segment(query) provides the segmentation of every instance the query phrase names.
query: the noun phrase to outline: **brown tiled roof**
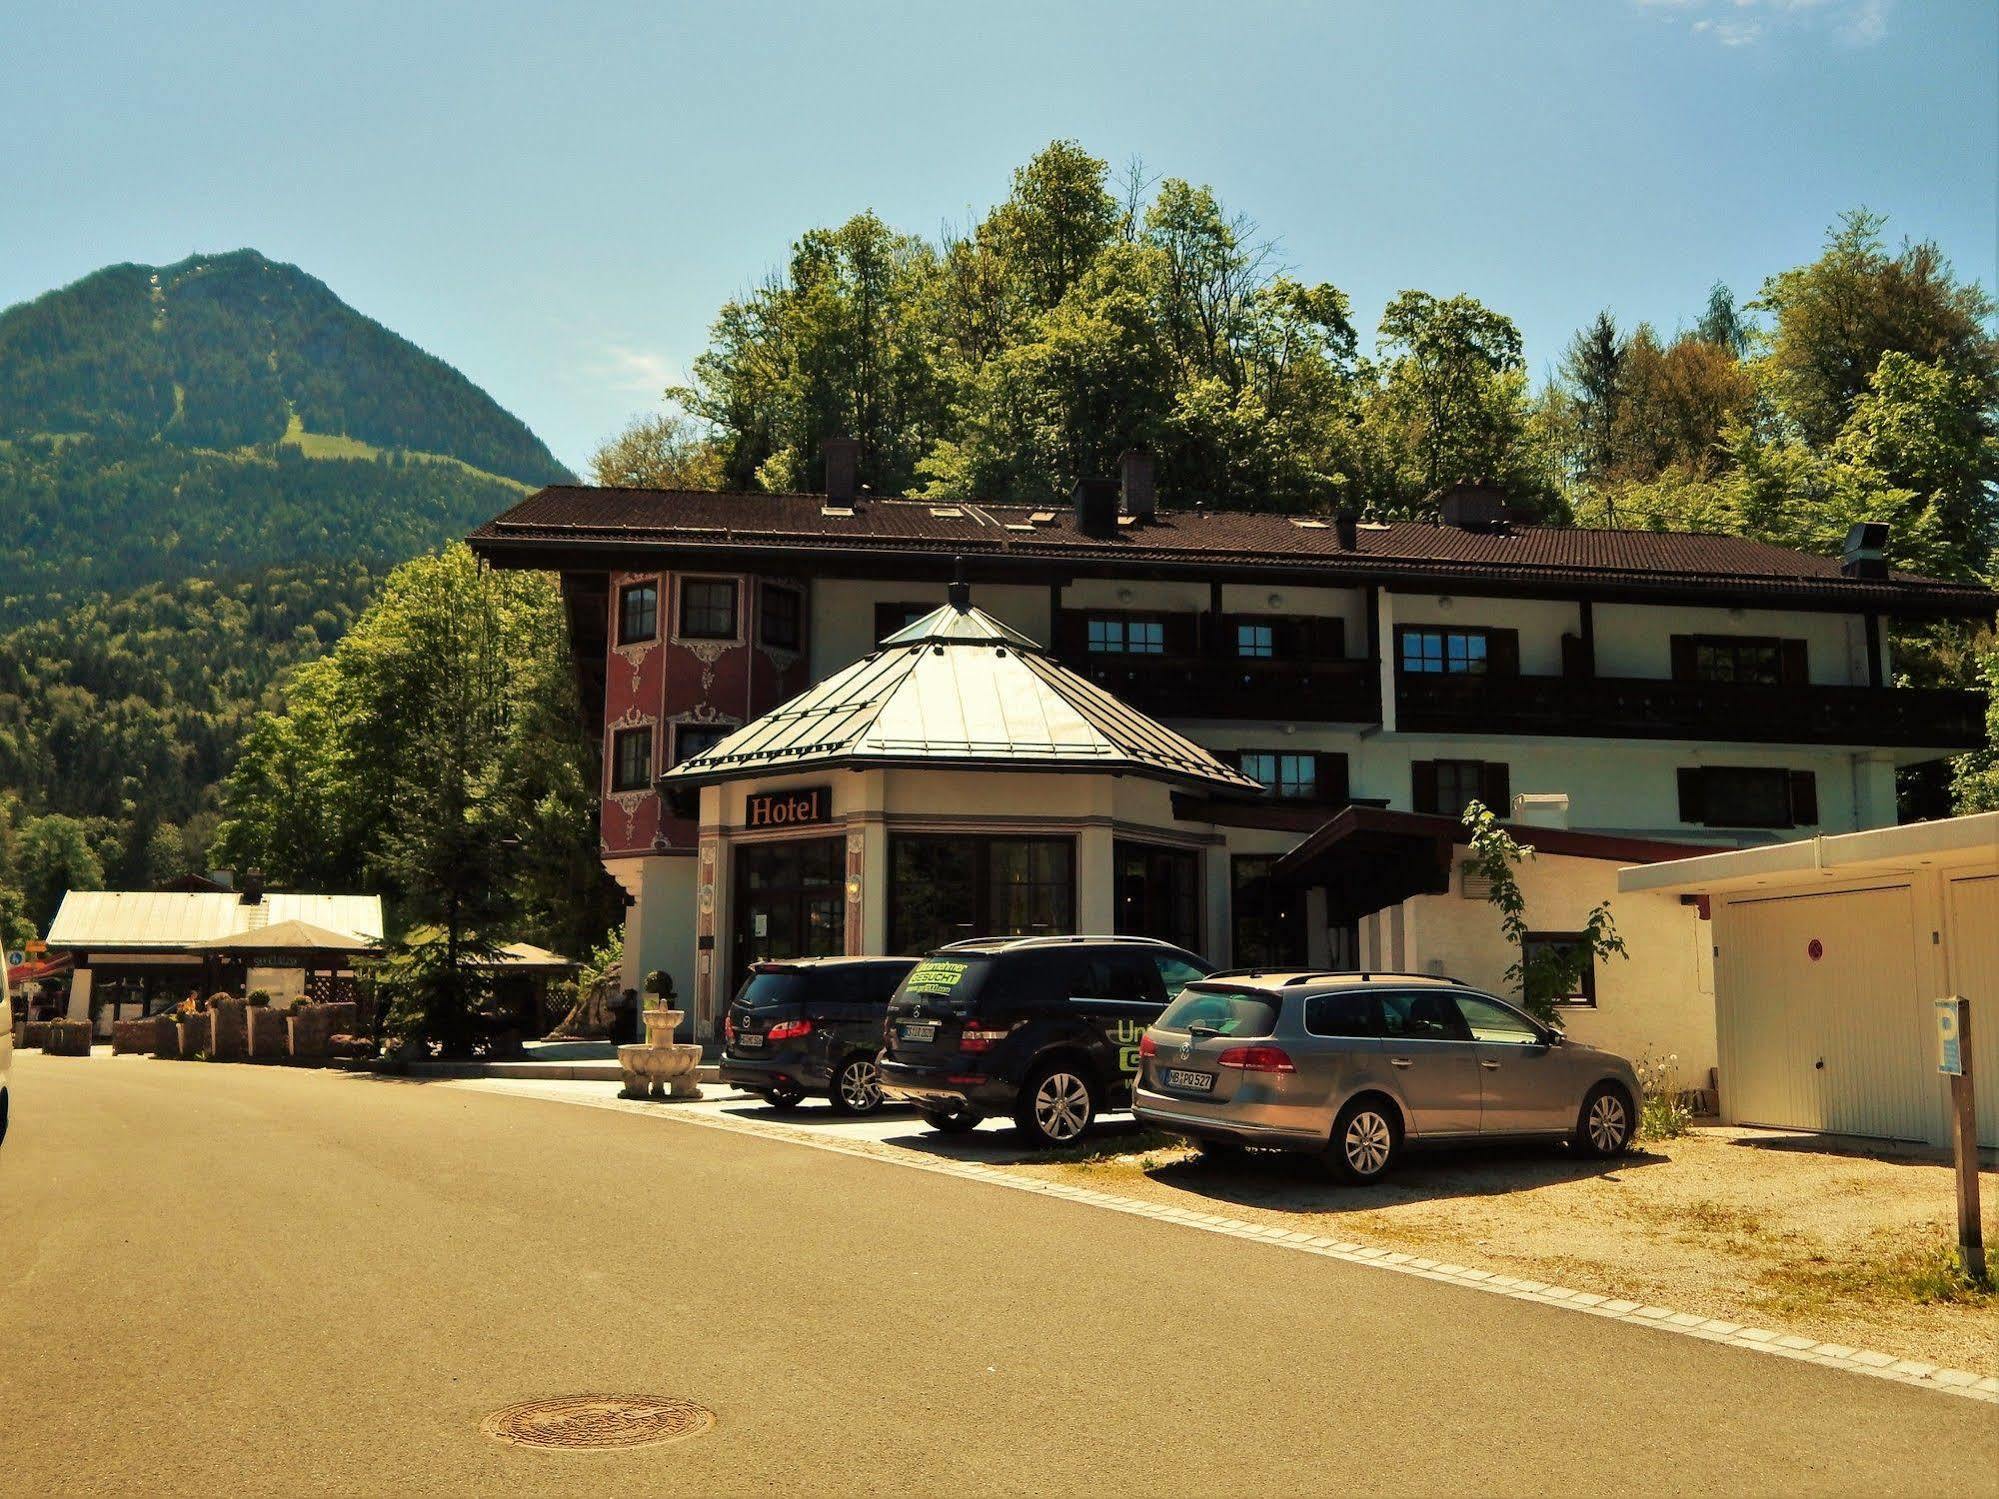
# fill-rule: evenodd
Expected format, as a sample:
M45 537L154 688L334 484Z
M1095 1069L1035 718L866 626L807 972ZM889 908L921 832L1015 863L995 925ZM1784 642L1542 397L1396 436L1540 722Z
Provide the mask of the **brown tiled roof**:
M471 545L491 557L561 568L564 555L586 551L605 557L628 551L782 555L964 556L998 562L1090 565L1149 572L1251 567L1321 573L1328 582L1540 583L1779 595L1787 600L1938 614L1992 614L1999 598L1985 589L1895 572L1886 579L1847 579L1836 560L1730 535L1521 526L1494 531L1408 521L1361 526L1355 549L1344 548L1331 521L1266 512L1166 510L1145 523L1120 525L1111 537L1084 533L1067 505L1039 507L898 499L863 499L851 513L830 513L822 495L694 492L551 486L528 497L472 534Z

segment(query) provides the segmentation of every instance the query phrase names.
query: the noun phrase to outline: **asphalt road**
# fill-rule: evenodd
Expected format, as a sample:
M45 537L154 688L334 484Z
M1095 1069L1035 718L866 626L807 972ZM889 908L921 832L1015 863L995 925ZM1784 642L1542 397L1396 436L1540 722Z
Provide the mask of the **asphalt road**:
M1992 1406L981 1184L648 1117L432 1085L258 1068L32 1056L16 1059L14 1125L0 1165L0 1493L517 1491L1063 1493L1999 1492L1999 1415ZM516 1400L597 1391L683 1395L719 1417L706 1436L619 1454L536 1453L482 1436L481 1417Z

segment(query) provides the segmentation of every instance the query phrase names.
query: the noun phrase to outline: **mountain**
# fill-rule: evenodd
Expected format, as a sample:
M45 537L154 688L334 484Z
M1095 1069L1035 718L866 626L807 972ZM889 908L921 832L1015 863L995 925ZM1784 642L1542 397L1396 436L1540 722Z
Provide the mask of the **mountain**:
M194 576L238 576L269 566L357 561L384 567L464 532L531 486L572 477L532 432L458 371L348 306L323 284L299 269L244 250L162 266L116 265L0 314L0 627L55 616L85 597Z

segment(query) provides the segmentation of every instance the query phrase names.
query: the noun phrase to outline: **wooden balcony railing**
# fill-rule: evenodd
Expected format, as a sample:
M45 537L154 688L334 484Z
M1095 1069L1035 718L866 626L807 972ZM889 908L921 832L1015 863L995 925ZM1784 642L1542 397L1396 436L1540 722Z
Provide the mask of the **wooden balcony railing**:
M1138 710L1162 718L1200 718L1375 723L1381 720L1378 663L1365 659L1263 660L1194 656L1135 656L1088 654L1066 658L1063 663Z
M1623 678L1517 677L1409 674L1397 677L1397 729L1408 731L1915 747L1953 750L1976 748L1985 744L1986 696L1975 691L1855 686L1766 686Z

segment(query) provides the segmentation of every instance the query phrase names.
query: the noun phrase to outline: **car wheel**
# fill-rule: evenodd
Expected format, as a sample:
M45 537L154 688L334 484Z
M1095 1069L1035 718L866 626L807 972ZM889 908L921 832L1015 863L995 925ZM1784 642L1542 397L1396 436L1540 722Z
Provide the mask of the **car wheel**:
M1580 1111L1573 1142L1578 1152L1586 1157L1603 1158L1615 1156L1629 1150L1633 1137L1632 1110L1628 1097L1622 1089L1611 1083L1603 1083L1594 1088L1586 1098Z
M976 1128L980 1121L979 1116L966 1112L941 1112L933 1110L919 1110L926 1124L939 1132L956 1135L967 1133Z
M1032 1073L1021 1093L1016 1114L1016 1125L1032 1144L1042 1148L1054 1148L1073 1144L1086 1133L1098 1109L1091 1081L1072 1064L1057 1061L1043 1066Z
M770 1107L780 1112L788 1112L797 1108L803 1101L803 1091L796 1088L775 1088L764 1092L763 1097Z
M1327 1159L1338 1179L1352 1185L1369 1185L1379 1180L1389 1171L1401 1149L1400 1121L1393 1107L1380 1099L1364 1097L1348 1103L1336 1118Z
M850 1116L868 1115L879 1111L883 1101L878 1067L872 1055L858 1054L847 1059L836 1072L828 1095L835 1113Z

